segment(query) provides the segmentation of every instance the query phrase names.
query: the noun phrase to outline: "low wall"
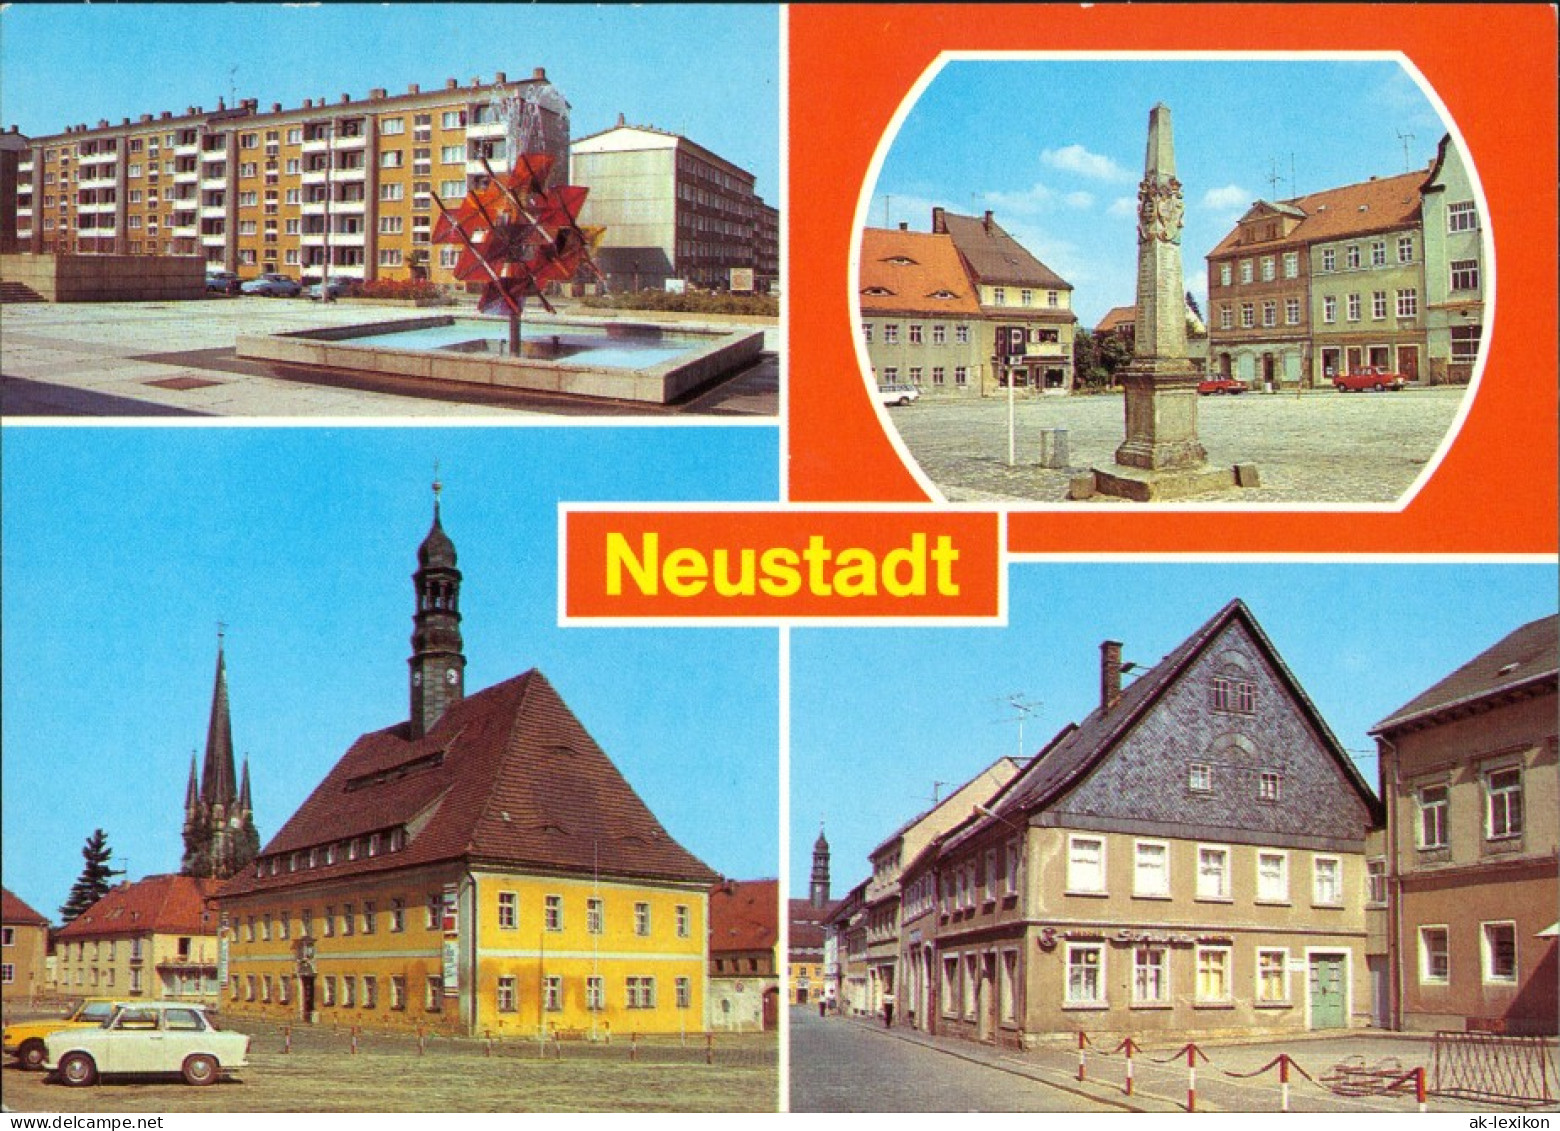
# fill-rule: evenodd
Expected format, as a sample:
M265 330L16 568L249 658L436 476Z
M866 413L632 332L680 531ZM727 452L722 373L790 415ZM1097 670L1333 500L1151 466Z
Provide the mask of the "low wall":
M66 255L28 254L0 255L0 280L23 284L50 302L148 301L202 298L205 294L205 260L196 256Z

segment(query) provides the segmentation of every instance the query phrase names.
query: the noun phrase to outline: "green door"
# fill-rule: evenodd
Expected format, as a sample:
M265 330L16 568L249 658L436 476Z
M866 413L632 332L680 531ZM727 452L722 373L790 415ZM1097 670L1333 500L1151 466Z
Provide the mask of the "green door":
M1310 961L1309 982L1310 1006L1310 1028L1320 1030L1346 1027L1346 1001L1345 982L1346 956L1342 954L1313 954Z

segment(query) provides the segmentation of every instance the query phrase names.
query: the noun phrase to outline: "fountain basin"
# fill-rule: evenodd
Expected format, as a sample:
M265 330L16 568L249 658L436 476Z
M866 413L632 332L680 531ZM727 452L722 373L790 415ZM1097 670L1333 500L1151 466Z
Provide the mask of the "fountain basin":
M762 351L763 333L551 318L528 319L523 325L522 357L511 357L507 352L508 320L436 314L374 323L239 337L237 356L304 366L370 372L420 380L436 385L465 384L664 404L723 375L752 363Z

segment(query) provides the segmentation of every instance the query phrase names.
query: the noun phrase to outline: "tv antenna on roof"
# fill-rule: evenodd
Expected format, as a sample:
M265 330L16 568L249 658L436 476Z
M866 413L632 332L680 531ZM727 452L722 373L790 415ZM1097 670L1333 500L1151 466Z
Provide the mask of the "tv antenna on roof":
M1412 171L1413 166L1411 161L1409 144L1416 136L1411 133L1405 133L1401 131L1396 131L1396 135L1403 147L1404 153L1404 172Z
M1017 721L1018 758L1022 760L1025 756L1023 732L1026 719L1036 716L1041 706L1040 701L1027 699L1019 692L1014 692L995 700L1012 708L1014 715L998 722Z

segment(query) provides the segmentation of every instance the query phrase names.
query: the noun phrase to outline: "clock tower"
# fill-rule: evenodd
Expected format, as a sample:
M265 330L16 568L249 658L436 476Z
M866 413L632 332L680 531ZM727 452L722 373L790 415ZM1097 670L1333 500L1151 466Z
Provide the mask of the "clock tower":
M443 530L440 520L439 498L441 483L434 481L434 510L432 527L418 550L418 568L413 577L416 600L410 669L410 726L413 738L421 737L436 724L447 708L463 699L465 658L460 628L459 595L461 578L452 541Z

